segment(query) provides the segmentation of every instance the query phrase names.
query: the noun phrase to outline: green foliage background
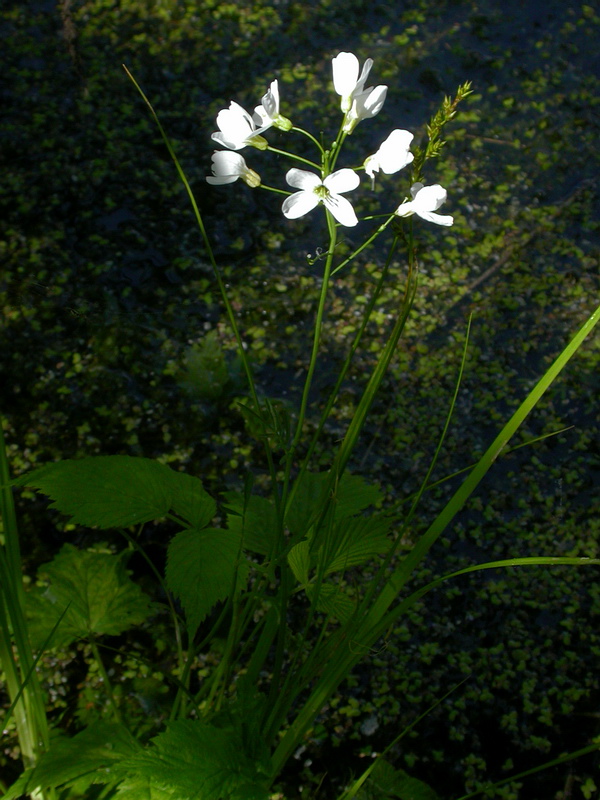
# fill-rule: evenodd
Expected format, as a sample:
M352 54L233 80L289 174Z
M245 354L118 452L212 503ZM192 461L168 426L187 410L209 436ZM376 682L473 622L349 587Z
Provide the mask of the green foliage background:
M436 478L468 465L598 300L598 42L600 19L591 5L566 2L361 2L187 2L183 0L31 0L3 7L0 13L4 112L0 119L0 336L0 400L15 474L57 458L116 453L156 457L200 476L212 494L241 487L245 466L262 462L260 448L248 440L237 402L243 391L208 264L182 190L147 111L120 67L125 62L155 105L198 194L265 392L293 404L306 352L320 262L310 266L305 257L327 241L316 214L291 225L281 216L277 199L239 186L212 189L206 184L215 114L233 98L251 109L275 76L281 81L282 113L308 128L334 132L340 119L337 98L330 90L330 58L342 49L375 58L374 79L389 85L388 101L378 118L362 124L348 142L348 160L371 153L393 127L406 127L422 137L426 120L459 83L472 79L475 91L450 129L443 158L427 167L428 181L445 185L456 222L450 231L419 225L421 286L413 319L352 468L379 481L393 503L416 489L439 436L458 365L468 312L475 313L469 364L455 420ZM515 770L585 744L597 731L600 591L595 571L537 569L466 577L433 596L365 662L324 715L335 736L316 726L287 789L315 782L334 750L338 764L357 771L356 755L378 749L465 674L469 681L431 714L397 752L398 763L452 796ZM589 343L531 419L523 440L571 425L569 432L501 460L484 490L429 561L427 575L492 558L529 555L599 555L599 348L597 339ZM381 262L376 252L339 275L329 309L321 390L331 383ZM48 518L42 502L29 499L21 507L26 554L32 571L68 541L88 545L91 536ZM335 442L352 414L357 392L399 299L392 281L327 434ZM50 696L64 725L96 703L93 682L81 687L76 701L60 686L73 661L47 665ZM567 768L496 797L552 797L567 781ZM154 709L161 707L157 677L132 668L130 679ZM390 208L407 190L401 174L375 188ZM428 494L422 519L445 502L451 483ZM574 766L576 783L594 768L583 760ZM261 155L252 153L248 163L263 173ZM392 266L400 288L404 267L400 259ZM270 162L279 185L286 165ZM160 550L161 534L149 532L149 544ZM361 234L349 231L340 253Z

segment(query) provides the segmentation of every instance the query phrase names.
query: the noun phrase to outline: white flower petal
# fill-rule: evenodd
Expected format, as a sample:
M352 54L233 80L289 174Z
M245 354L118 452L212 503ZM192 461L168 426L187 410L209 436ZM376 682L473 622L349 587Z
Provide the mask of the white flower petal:
M279 113L279 100L278 81L274 80L271 84L269 89L262 99L262 104L269 118L274 119Z
M240 177L239 173L234 175L222 176L207 176L206 179L207 182L212 185L223 185L232 183L236 181Z
M434 213L444 202L447 197L447 193L445 189L438 184L428 186L424 186L420 183L415 183L411 188L412 201L403 204L395 211L396 215L403 217L415 213L420 217L432 223L445 226L451 226L453 223L453 217L449 215L441 215Z
M330 192L337 193L344 193L357 188L360 183L360 179L358 175L354 170L347 168L343 168L331 174L324 179L323 184Z
M367 58L365 62L362 69L361 74L359 78L356 83L353 93L355 95L362 92L367 79L374 62L371 58Z
M270 85L270 87L266 94L262 97L262 104L256 107L254 112L253 119L256 124L263 126L270 127L279 114L279 100L278 81L274 80Z
M226 137L222 132L216 132L211 135L211 139L215 141L225 147L231 150L239 150L246 146L248 145L243 139L242 141L238 140L234 141Z
M413 206L413 202L407 202L402 204L396 209L395 214L401 217L406 217L411 215L415 213Z
M441 215L428 211L422 211L416 210L415 213L419 216L427 221L440 225L445 226L449 226L453 225L453 217L449 215Z
M335 92L342 96L342 110L348 110L343 108L344 101L350 100L353 92L356 86L359 75L359 63L358 59L353 53L347 52L342 52L332 59L333 79Z
M429 186L423 187L417 191L416 195L413 195L414 200L415 212L424 211L437 211L447 198L447 191L441 186L436 184Z
M315 174L309 171L292 168L286 174L286 180L289 185L295 188L309 191L313 190L322 184L321 179Z
M380 167L379 159L376 154L371 156L370 156L365 160L364 165L365 170L371 179L374 179L375 173L379 171Z
M248 168L243 157L237 153L226 151L215 151L212 156L212 168L213 176L207 176L206 180L209 184L216 185L221 185L235 182Z
M215 151L212 156L212 160L213 164L212 168L215 175L224 174L232 174L236 172L239 174L247 168L245 160L240 154L234 152L224 151Z
M385 101L388 87L384 85L380 85L372 89L369 89L356 96L354 100L355 111L356 117L360 120L373 117L380 111Z
M379 166L384 173L389 174L393 174L399 171L413 161L414 156L409 150L413 138L413 134L405 130L395 129L382 144L376 156L378 160Z
M337 222L348 227L352 227L359 223L351 203L345 198L338 194L333 193L322 199L324 205L330 210Z
M220 132L213 133L211 138L229 149L238 150L250 143L253 138L257 137L273 123L269 122L263 127L257 128L251 116L238 104L232 101L228 109L221 110L217 116L217 124ZM266 140L263 145L266 147Z
M319 202L318 196L312 191L301 191L288 196L284 201L282 207L282 211L285 217L289 219L296 219L303 216L315 208Z

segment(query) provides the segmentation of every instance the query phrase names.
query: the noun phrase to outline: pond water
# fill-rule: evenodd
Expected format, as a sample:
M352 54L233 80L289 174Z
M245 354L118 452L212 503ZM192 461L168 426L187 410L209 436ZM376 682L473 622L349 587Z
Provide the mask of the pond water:
M180 386L186 350L215 328L226 350L231 345L212 275L171 162L144 107L119 66L125 61L154 104L190 177L219 258L263 389L274 396L296 399L306 362L322 261L308 262L305 255L327 244L319 213L292 224L280 215L281 199L243 186L207 187L215 115L233 99L252 109L275 76L280 80L283 114L326 139L339 125L338 99L331 90L330 58L342 49L375 59L371 81L389 86L385 108L350 136L340 165L361 163L395 127L408 128L421 140L429 117L465 80L473 81L474 93L449 127L443 157L427 166L427 180L446 186L453 229L419 226L421 285L413 319L352 466L382 484L390 502L416 489L433 453L452 391L468 313L474 311L472 354L447 445L440 460L439 478L471 463L554 355L597 303L598 293L598 40L600 21L592 5L557 2L320 2L191 3L171 0L31 2L1 10L4 113L0 121L0 291L5 312L0 325L0 410L7 420L13 466L17 473L54 458L116 452L165 457L201 474L214 492L240 485L248 454L242 420L231 402L241 390L233 378L217 402L195 401ZM408 724L468 669L477 675L464 693L431 715L398 756L449 797L485 778L498 779L509 756L518 769L586 743L596 724L584 715L598 699L594 579L586 576L537 574L535 581L496 574L439 594L397 633L404 644L363 668L347 693L360 703L360 713L331 712L345 746L330 742L312 756L314 774L339 752L381 747L400 722ZM527 425L525 439L573 425L574 431L507 459L427 566L430 570L514 554L596 554L599 511L598 348L593 343ZM328 311L324 360L315 386L326 389L356 327L355 298L368 295L387 248L384 242L340 275ZM328 434L327 446L341 435L394 312L406 268L398 255L369 340ZM25 550L32 566L48 558L61 536L39 508L24 507ZM409 187L393 177L359 201L359 209L396 206ZM281 188L286 160L255 151L246 160ZM513 798L554 797L567 781L567 767ZM424 502L423 521L440 507L453 484L446 484ZM344 234L348 245L359 243L370 222ZM427 649L429 625L439 645L433 655ZM381 724L372 735L365 728L375 713ZM277 147L288 146L284 134L272 135ZM578 781L587 775L585 765L573 767Z

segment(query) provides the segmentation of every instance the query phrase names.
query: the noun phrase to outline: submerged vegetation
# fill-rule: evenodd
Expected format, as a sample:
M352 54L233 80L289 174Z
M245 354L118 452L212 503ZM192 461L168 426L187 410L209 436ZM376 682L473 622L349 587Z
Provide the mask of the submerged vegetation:
M451 426L432 478L438 480L472 464L598 301L598 55L599 17L590 4L452 3L277 2L229 3L171 0L62 0L58 4L34 1L0 12L7 111L1 119L0 229L2 326L0 402L11 472L16 476L58 459L98 455L143 456L199 476L213 498L244 491L245 471L258 464L258 488L267 469L255 419L240 409L247 401L242 369L204 250L163 142L121 66L124 61L154 104L195 189L259 386L281 410L298 406L328 239L325 223L306 216L291 225L281 217L281 199L236 185L235 192L206 186L214 117L233 98L249 108L276 74L296 122L312 130L337 130L340 100L330 90L328 61L343 48L374 57L389 94L375 124L345 144L350 158L377 151L383 132L400 125L425 141L424 123L465 80L474 85L444 137L448 141L433 164L436 181L448 189L452 229L421 225L418 240L420 286L406 330L349 466L382 488L378 504L396 505L418 490L440 437L463 354L468 316L473 314L466 366ZM467 574L432 591L381 638L321 713L293 758L281 790L288 797L340 790L401 731L432 709L396 747L393 764L432 785L441 797L454 798L587 745L600 733L597 722L600 593L597 570L542 566ZM561 432L503 456L417 575L418 586L475 563L532 555L599 558L599 345L590 339L526 422L513 445ZM106 678L139 736L154 735L169 714L172 689L164 677L174 649L167 621L160 617L142 625L141 638L112 629L100 663L89 644L66 644L42 656L39 666L51 723L69 735L107 716ZM325 364L310 396L312 409L329 393L383 267L386 254L374 247L333 278L323 334ZM72 545L100 559L118 544L106 531L90 532L48 511L46 501L23 490L17 507L27 581L43 588L52 557L72 558ZM315 459L325 469L352 416L402 298L405 263L393 258L351 379L344 384ZM497 798L594 797L595 754L494 790ZM428 490L405 542L450 499L458 478ZM0 759L6 786L19 774L17 736L11 719ZM164 528L147 526L142 544L159 566L165 559ZM155 591L154 579L137 553L127 564L139 586ZM219 661L218 646L193 665L198 681L212 673ZM362 241L352 228L345 228L335 252L341 260ZM374 192L379 199L394 183L377 180ZM362 567L354 582L373 577Z

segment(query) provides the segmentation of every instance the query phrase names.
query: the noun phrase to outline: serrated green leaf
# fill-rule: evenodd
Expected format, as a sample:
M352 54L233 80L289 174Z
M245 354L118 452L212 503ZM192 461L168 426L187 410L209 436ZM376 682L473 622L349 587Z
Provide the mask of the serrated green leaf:
M336 522L355 515L359 513L372 505L376 505L384 497L377 485L368 483L361 476L345 473L338 486L336 494L335 517Z
M288 554L288 562L297 580L302 584L307 584L309 580L310 560L310 544L306 539L293 547Z
M38 764L22 776L3 796L3 800L12 800L26 793L30 794L37 789L43 790L61 788L77 785L80 791L96 783L110 784L121 779L113 775L112 767L125 758L129 758L143 750L137 741L124 726L114 723L98 722L71 738L62 737L54 742L49 750L42 755Z
M268 555L276 540L277 530L277 516L275 507L270 500L256 495L251 496L246 503L244 494L236 492L228 492L224 494L225 500L224 507L233 512L227 515L227 525L229 530L241 535L243 529L243 548L262 555Z
M306 534L311 524L325 500L325 491L328 473L313 474L307 472L300 478L291 503L286 513L286 525L294 535Z
M127 778L119 783L115 796L123 798L126 800L173 800L173 795L172 791L158 788L152 785L149 778L143 778L137 777Z
M225 599L232 593L237 566L236 591L241 590L247 582L249 568L240 551L240 534L229 530L209 529L202 530L188 529L177 534L169 544L167 556L166 579L168 587L180 599L185 611L189 634L193 637L200 624L216 603Z
M316 607L318 611L329 614L343 623L347 622L352 615L356 607L356 603L349 597L344 592L340 586L332 584L321 584L316 602ZM316 594L316 585L309 585L304 588L311 602L314 602Z
M309 527L319 514L326 500L325 492L328 480L328 473L321 473L317 474L305 473L301 478L295 491L294 498L286 514L286 523L293 534L307 533ZM331 508L336 522L352 516L381 500L382 494L377 486L366 483L362 477L344 474L332 496Z
M50 506L69 516L75 522L83 525L102 528L125 527L141 524L163 517L172 509L198 528L208 523L216 511L214 500L205 492L199 479L175 471L165 465L150 459L116 455L61 461L45 466L20 478L15 484L34 488L49 496L53 501Z
M219 728L234 729L239 733L243 746L243 751L252 761L257 772L265 776L271 775L272 767L269 749L262 736L261 723L267 707L267 696L257 691L254 687L246 686L239 680L236 684L236 694L231 698L227 698L218 713L211 716L211 725Z
M215 500L204 490L201 480L188 474L167 468L166 479L171 490L170 509L176 514L184 518L194 528L200 529L208 525L217 512L217 506Z
M153 739L150 747L120 764L118 769L133 792L139 785L163 790L169 800L220 800L225 797L249 798L249 800L268 800L268 791L261 786L261 779L254 762L245 752L240 731L235 729L219 728L200 721L181 720L170 724L165 732Z
M124 563L130 553L126 551L120 554L81 551L69 544L65 544L57 556L38 570L38 577L44 577L50 582L46 588L36 587L26 594L26 609L32 646L37 649L42 646L59 617L65 612L52 640L51 647L66 646L77 639L94 635L116 635L145 620L151 610L150 600L139 587L128 577Z
M352 519L345 519L335 524L331 538L335 544L335 550L328 559L328 564L319 566L324 567L324 574L345 570L364 563L378 555L387 552L391 544L387 534L396 520L393 518L376 515L371 517L359 517ZM319 558L323 558L320 552Z
M438 795L431 787L424 782L410 776L402 770L396 770L389 762L379 758L368 781L369 794L374 797L395 797L401 800L438 800Z

